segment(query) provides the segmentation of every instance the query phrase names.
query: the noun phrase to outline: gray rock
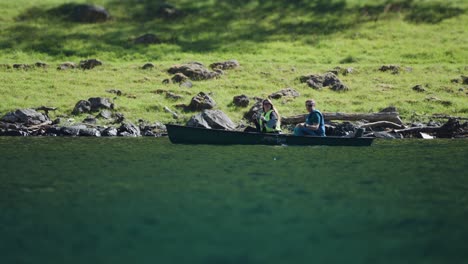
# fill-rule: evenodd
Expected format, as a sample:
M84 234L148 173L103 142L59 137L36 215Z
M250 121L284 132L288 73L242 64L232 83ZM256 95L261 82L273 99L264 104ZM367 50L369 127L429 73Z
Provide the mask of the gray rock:
M176 73L171 79L173 83L181 83L187 81L189 78L182 73Z
M155 67L156 66L152 63L147 63L143 65L142 68L143 69L147 70L145 69L151 69Z
M211 127L210 126L205 119L204 119L202 114L200 113L195 115L190 118L186 125L192 127L197 127L206 128L210 129Z
M182 73L183 74L192 80L206 80L215 78L219 76L220 74L216 72L212 72L203 66L203 64L195 62L185 64L181 65L175 65L171 67L168 71L170 74Z
M88 100L90 103L91 111L97 111L100 109L113 109L114 107L114 105L109 98L97 97L92 97L94 98L89 98Z
M43 123L50 120L46 115L33 109L19 109L15 111L7 113L6 115L1 118L1 121L9 123L20 123L26 126L42 124Z
M110 119L112 118L112 112L106 109L104 109L95 117L99 118Z
M234 122L223 112L220 110L205 110L201 113L204 120L206 120L209 126L216 129L233 130L234 130L236 126Z
M243 95L234 96L233 99L233 104L239 107L246 107L248 106L250 101L247 95L241 94Z
M284 96L297 97L301 96L300 95L297 91L292 88L285 88L281 90L270 95L269 96L269 97L274 99L278 99Z
M237 60L233 59L234 60L230 60L222 62L217 62L210 65L210 69L211 68L214 70L218 69L221 70L225 70L232 69L236 68L240 66L239 62Z
M90 116L86 117L83 121L83 123L88 124L96 124L97 122L96 118L92 116Z
M193 97L188 107L189 110L196 111L200 111L206 109L211 109L215 107L216 105L215 101L209 96L203 92L201 92L194 97Z
M116 128L112 127L110 127L106 128L102 133L102 136L110 137L117 136L118 134L118 130Z
M77 68L76 64L72 62L65 62L61 64L60 64L57 69L60 70L74 69Z
M79 66L81 69L87 69L87 70L95 68L97 66L101 66L103 64L100 60L94 59L90 59L86 60L80 61Z
M72 114L76 115L79 114L83 113L87 113L91 111L91 104L89 101L85 100L80 100L75 106L72 112Z
M416 91L417 92L424 92L426 91L422 85L417 85L413 87L412 86L412 90Z
M130 122L123 122L121 126L118 129L118 135L121 136L127 137L131 136L132 137L136 137L141 136L139 127Z
M187 81L180 83L180 85L178 86L188 88L192 88L193 86L192 82L187 80Z
M67 126L61 127L60 131L61 135L66 136L78 136L80 132L81 129L85 129L88 128L84 125L78 125L74 126Z
M98 129L94 128L84 128L79 130L79 136L92 137L99 137L101 136L101 132Z

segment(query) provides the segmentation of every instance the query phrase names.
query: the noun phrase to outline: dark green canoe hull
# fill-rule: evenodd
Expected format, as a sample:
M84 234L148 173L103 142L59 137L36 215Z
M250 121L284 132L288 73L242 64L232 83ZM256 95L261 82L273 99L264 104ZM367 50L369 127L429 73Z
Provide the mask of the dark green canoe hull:
M172 143L179 144L204 144L227 145L233 145L237 144L248 145L317 145L340 146L370 146L374 138L353 138L331 137L298 136L279 134L269 134L250 132L231 131L214 129L199 128L167 124L166 126L169 138Z

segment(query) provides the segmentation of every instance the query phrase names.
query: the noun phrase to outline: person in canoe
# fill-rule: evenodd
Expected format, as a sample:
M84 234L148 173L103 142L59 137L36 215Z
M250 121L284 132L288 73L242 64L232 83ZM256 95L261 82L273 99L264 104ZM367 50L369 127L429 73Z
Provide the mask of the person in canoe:
M308 112L309 112L304 123L297 124L294 130L294 135L299 136L309 135L316 136L320 136L325 137L325 130L324 119L322 114L319 110L315 109L316 104L313 99L308 99L310 100L306 100L305 105Z
M254 119L254 121L257 131L263 133L281 133L281 121L280 116L270 99L263 99L262 104L263 112Z

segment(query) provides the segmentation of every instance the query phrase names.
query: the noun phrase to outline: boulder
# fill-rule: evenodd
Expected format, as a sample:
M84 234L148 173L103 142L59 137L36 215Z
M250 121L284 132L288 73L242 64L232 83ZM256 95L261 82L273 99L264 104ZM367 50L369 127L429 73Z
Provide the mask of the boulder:
M244 118L251 122L254 121L255 117L255 115L261 111L262 111L262 99L258 98L256 98L256 102L255 103L250 109L247 113L244 114Z
M172 66L168 71L170 74L174 74L181 73L183 74L192 80L206 80L216 78L221 74L217 72L215 72L209 71L208 69L203 66L203 64L196 62L193 62L185 64Z
M173 83L181 83L187 81L189 78L182 73L176 73L171 79Z
M250 101L249 100L248 96L244 95L233 96L233 104L239 107L246 107L248 106Z
M156 66L152 63L147 63L143 65L142 68L143 69L147 70L145 69L151 69L155 67Z
M152 34L145 34L143 35L138 37L134 39L134 43L137 44L147 44L145 45L154 44L160 44L161 42L161 41L156 35Z
M220 110L205 110L201 113L203 118L207 122L210 127L215 129L234 130L236 126L234 122L223 112Z
M0 119L1 121L9 123L20 123L26 126L37 125L44 123L50 120L47 115L44 114L33 109L18 109L17 111L11 112L8 113Z
M101 132L98 129L94 128L84 128L79 130L79 136L92 137L99 137L101 136Z
M193 97L188 107L188 110L195 111L200 111L206 109L211 109L215 107L216 105L215 101L208 95L203 92L201 92L194 97Z
M77 67L75 63L71 62L65 62L61 64L56 68L59 70L74 69Z
M79 66L81 69L87 69L87 70L95 68L97 66L101 66L103 64L100 60L94 59L90 59L86 60L80 61Z
M397 65L383 65L379 68L379 72L380 71L384 72L391 71L392 74L398 74L400 71L401 67Z
M238 61L233 59L234 60L230 60L222 62L216 62L211 64L210 67L211 69L216 70L224 70L233 69L239 67L240 65Z
M297 91L292 88L285 88L281 90L270 95L269 96L269 97L274 99L278 99L284 96L297 97L301 96L300 95Z
M336 75L330 72L328 72L322 75L315 74L303 76L300 77L300 81L303 83L305 82L310 87L316 89L321 89L321 88L329 86L332 90L337 91L344 91L348 90L348 87L341 82Z
M117 136L118 134L118 130L115 128L113 127L109 127L105 129L104 130L101 134L102 134L102 136L110 137Z
M93 98L89 98L88 100L90 103L91 111L97 111L100 109L114 109L114 105L109 98L95 97Z
M187 123L186 126L195 127L207 128L209 129L211 128L205 119L204 119L202 114L200 113L191 117Z
M82 100L78 101L74 108L72 112L72 114L77 115L83 113L87 113L91 111L91 104L89 101L85 100Z
M141 136L139 127L130 122L123 122L121 126L118 129L118 136L130 137L134 137Z

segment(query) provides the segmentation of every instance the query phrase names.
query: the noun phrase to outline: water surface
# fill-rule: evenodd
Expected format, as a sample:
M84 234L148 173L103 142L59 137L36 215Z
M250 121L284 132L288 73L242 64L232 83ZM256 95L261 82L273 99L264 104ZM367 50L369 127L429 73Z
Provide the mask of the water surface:
M167 138L153 139L96 138L0 138L0 263L310 263L466 263L468 256L468 140L378 140L370 147L325 147L172 145Z

